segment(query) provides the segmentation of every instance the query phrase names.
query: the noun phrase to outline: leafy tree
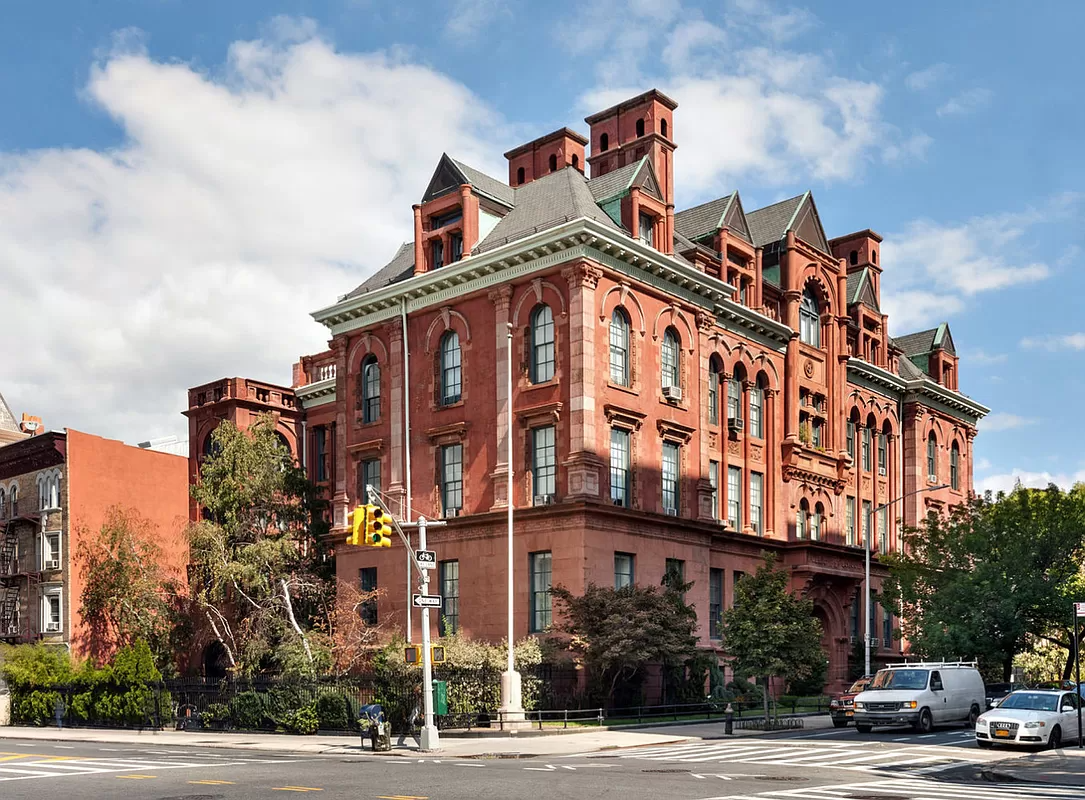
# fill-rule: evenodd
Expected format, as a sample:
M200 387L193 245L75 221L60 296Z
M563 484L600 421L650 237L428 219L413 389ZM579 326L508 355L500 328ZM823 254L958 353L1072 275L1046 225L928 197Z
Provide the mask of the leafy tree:
M117 506L109 509L106 520L95 538L83 531L75 556L85 573L80 612L88 630L82 643L91 657L101 664L116 648L130 646L141 640L149 647L158 668L167 674L173 673L174 655L186 632L182 585L174 569L165 564L162 550L157 543L157 531L154 525L134 511Z
M618 687L638 676L648 664L659 664L666 670L684 665L696 655L696 634L697 620L695 610L685 604L681 594L689 585L670 580L662 589L632 585L617 589L589 584L583 595L575 596L563 586L551 589L563 622L555 629L569 635L565 648L581 657L591 682L607 700L612 699Z
M226 421L214 431L212 452L203 463L199 483L192 488L192 496L205 511L205 519L189 527L191 568L190 591L194 604L224 648L232 672L243 674L266 672L310 674L324 670L330 663L327 626L334 600L333 566L324 545L328 524L324 521L325 502L276 435L274 417L265 414L245 433Z
M788 589L789 575L786 570L775 568L775 554L766 554L763 563L754 574L743 576L734 586L734 605L723 613L721 623L722 643L737 676L755 676L762 679L767 690L771 678L781 678L790 683L803 682L824 668L825 655L821 647L822 626L813 613L813 600L793 595ZM766 720L769 714L769 698L766 690L763 695Z
M1044 491L1018 487L1008 495L977 497L952 509L948 515L929 515L918 528L904 530L904 553L887 556L891 575L882 592L891 602L903 604L902 633L917 654L933 658L977 658L985 669L1000 671L1003 681L1009 681L1014 655L1024 648L1028 634L1069 647L1069 636L1055 633L1066 628L1070 600L1080 576L1085 528L1085 486L1064 493L1053 485Z

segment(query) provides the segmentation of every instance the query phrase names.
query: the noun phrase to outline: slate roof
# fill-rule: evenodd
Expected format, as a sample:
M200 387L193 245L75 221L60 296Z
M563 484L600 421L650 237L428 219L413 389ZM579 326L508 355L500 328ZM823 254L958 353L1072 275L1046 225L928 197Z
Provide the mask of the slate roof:
M906 380L913 380L925 378L926 374L922 370L909 360L907 356L902 355L899 359L899 371L900 377Z
M11 411L2 394L0 394L0 430L17 433L19 433L20 429Z
M346 299L356 297L366 293L380 289L388 285L404 280L413 274L414 266L414 242L404 242L399 248L392 260L343 298Z
M499 180L454 159L450 159L460 170L471 185L507 205L514 205L514 188Z
M578 169L567 167L514 189L515 201L514 207L495 227L486 238L473 249L471 253L480 253L492 250L509 242L524 238L538 232L581 217L588 217L617 231L622 230L597 204L587 180Z
M635 186L639 186L657 199L662 199L659 189L659 184L649 159L646 155L637 161L598 177L593 178L587 182L595 202L602 203L625 193Z
M875 293L869 279L869 270L865 268L848 274L846 293L848 307L857 303L863 303L873 310L880 313Z
M894 338L893 342L903 353L907 357L929 353L934 349L934 340L939 328L935 328Z
M800 195L748 213L746 216L753 240L753 244L758 248L778 241L784 237L795 214L807 195Z
M737 192L733 192L722 197L676 213L674 220L675 231L680 233L689 239L694 240L716 232L721 225L724 217L730 205L735 199Z

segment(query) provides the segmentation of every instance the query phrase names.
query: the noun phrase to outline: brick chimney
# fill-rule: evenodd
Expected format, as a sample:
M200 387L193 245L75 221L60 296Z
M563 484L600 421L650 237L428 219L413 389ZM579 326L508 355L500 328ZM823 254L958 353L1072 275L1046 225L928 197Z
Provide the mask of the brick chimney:
M528 183L535 179L569 166L573 167L583 172L584 168L586 139L580 134L568 128L562 128L504 153L509 163L509 184L514 187Z
M591 155L588 160L594 178L638 160L646 155L650 157L661 186L664 202L672 207L674 200L673 165L674 144L673 113L677 106L675 102L657 90L653 89L593 115L584 120L590 125Z

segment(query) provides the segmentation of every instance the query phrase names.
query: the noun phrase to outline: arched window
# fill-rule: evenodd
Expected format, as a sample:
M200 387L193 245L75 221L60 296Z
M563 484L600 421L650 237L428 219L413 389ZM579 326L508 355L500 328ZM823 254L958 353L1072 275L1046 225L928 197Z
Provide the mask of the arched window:
M871 251L871 259L872 263L876 265L878 262L877 255L877 251L873 249Z
M680 345L678 336L673 328L668 328L664 336L661 351L661 384L663 388L680 387L679 357Z
M458 333L450 330L442 337L440 349L440 399L441 405L449 405L460 401L462 385L460 344Z
M846 449L849 456L851 456L854 462L856 458L855 443L856 445L856 433L859 426L859 414L858 409L853 409L849 418L846 424Z
M617 307L612 314L609 330L610 370L610 381L617 385L626 387L630 386L630 324L629 319L624 310Z
M717 358L714 355L710 363L708 378L708 412L709 424L714 425L719 425L719 405L720 399L719 395L721 366Z
M522 185L525 181L525 167L519 167L517 171L517 185Z
M216 441L213 430L205 437L202 453L202 460L218 455L221 451L221 445Z
M549 171L552 172L556 171L558 167L558 163L556 154L551 154L549 158Z
M36 484L38 492L38 510L44 510L46 507L46 498L47 494L46 485L47 480L45 474L39 474L36 480Z
M18 485L11 485L9 496L10 506L10 517L16 517L19 515L18 503L19 499Z
M293 465L294 460L293 451L285 435L281 431L276 431L275 436L283 458L281 467L284 472L289 466Z
M644 119L643 118L636 120L636 136L641 137L645 135L645 126Z
M371 423L378 421L380 417L381 381L380 366L375 356L369 355L362 363L362 401L363 423Z
M851 250L849 256L849 261L850 265L858 265L858 254L857 250Z
M740 365L736 367L732 376L728 382L727 413L729 423L733 420L741 421L743 416L742 391L742 383L745 377L745 374Z
M935 434L932 430L928 436L927 447L927 465L928 479L931 483L937 480L936 450L937 442Z
M811 517L810 524L810 539L813 541L820 541L820 529L824 514L824 508L821 503L817 503L814 512Z
M820 314L818 301L816 295L811 287L807 286L802 295L800 310L800 341L815 347L820 347Z
M600 152L604 152L608 150L609 146L609 137L607 133L602 133L599 141L600 147Z
M661 119L660 126L661 134L665 139L668 135L668 124L666 119Z
M571 158L571 166L575 169L579 169L579 159L578 155L574 153Z
M0 487L0 520L6 519L7 513L7 495L6 490L2 487Z
M950 483L953 490L959 490L959 472L960 452L958 443L954 441L951 446L950 475Z
M800 501L800 505L796 517L796 540L802 540L806 538L806 526L809 506L805 499Z
M54 472L49 485L49 497L48 495L49 508L55 509L60 507L60 485L61 477L59 472Z
M544 304L539 304L532 313L530 325L531 331L531 350L530 377L532 383L543 383L552 379L555 371L555 343L553 319L550 307Z

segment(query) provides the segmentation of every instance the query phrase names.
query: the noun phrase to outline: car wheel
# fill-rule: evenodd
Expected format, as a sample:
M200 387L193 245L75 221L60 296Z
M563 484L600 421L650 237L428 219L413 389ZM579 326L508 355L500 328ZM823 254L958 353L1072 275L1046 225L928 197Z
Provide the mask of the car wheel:
M933 721L929 709L924 708L920 713L919 717L916 723L914 723L913 728L915 731L926 734L931 732L933 728Z
M1049 749L1058 749L1061 744L1062 733L1060 727L1056 725L1051 732L1048 742Z
M992 749L994 745L992 742L983 740L976 740L977 746L982 749Z
M842 728L848 726L848 722L846 719L840 720L842 719L834 719L833 722L834 727L838 728Z
M871 732L873 726L865 724L858 724L857 722L856 726L857 732L861 734L867 734Z
M972 705L969 713L967 725L974 728L980 715L980 711L978 705Z

